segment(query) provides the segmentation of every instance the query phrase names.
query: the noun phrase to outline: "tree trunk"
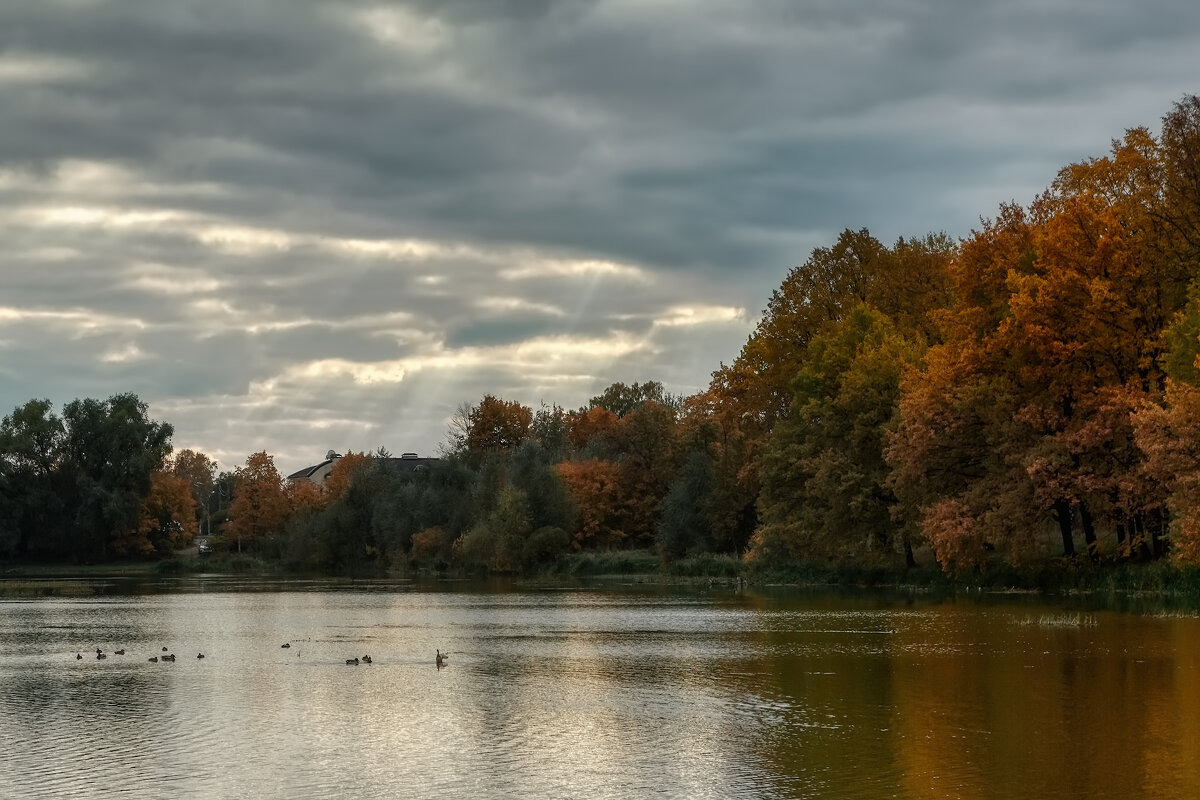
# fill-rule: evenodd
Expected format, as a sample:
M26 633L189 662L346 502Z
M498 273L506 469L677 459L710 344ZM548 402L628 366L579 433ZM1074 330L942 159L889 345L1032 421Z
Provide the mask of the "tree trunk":
M1092 517L1085 504L1081 503L1079 508L1081 524L1084 534L1087 552L1090 558L1094 561L1098 560L1099 555L1097 539Z
M905 564L906 568L913 568L917 567L914 555L911 540L906 531L902 536L903 547L905 560Z
M1072 557L1076 555L1073 539L1072 512L1070 504L1064 499L1055 500L1054 508L1063 542L1064 557Z
M1146 560L1152 559L1152 553L1147 536L1147 527L1144 513L1139 513L1135 519L1135 529L1138 535L1137 538L1139 555Z
M1165 555L1166 549L1165 543L1163 539L1166 529L1166 516L1161 509L1156 509L1153 513L1152 523L1150 526L1150 547L1153 558L1157 559Z

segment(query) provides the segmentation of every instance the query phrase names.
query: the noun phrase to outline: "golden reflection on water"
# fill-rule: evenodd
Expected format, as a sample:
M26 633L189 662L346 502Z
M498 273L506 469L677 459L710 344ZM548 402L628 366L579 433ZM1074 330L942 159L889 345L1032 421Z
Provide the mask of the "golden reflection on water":
M896 752L906 796L914 798L1077 797L1195 797L1191 776L1197 776L1196 633L1196 619L1161 619L1107 613L1063 618L1052 613L1014 618L1011 609L939 608L934 628L921 630L910 657L897 660L894 720L901 737Z

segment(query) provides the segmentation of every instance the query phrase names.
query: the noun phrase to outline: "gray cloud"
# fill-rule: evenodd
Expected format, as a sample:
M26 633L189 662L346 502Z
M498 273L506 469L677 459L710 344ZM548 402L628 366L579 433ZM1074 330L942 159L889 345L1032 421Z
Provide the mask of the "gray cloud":
M846 228L868 227L883 240L941 230L960 236L1005 200L1028 201L1068 162L1100 154L1127 126L1154 126L1200 68L1200 10L1185 2L876 2L761 0L688 4L594 0L424 0L407 3L217 0L200 4L11 0L0 6L0 353L0 410L43 395L57 401L135 390L177 428L176 444L211 451L229 468L264 447L289 471L331 447L432 451L457 405L493 391L527 403L580 404L615 380L662 379L673 392L693 393L722 361L732 360L785 271Z

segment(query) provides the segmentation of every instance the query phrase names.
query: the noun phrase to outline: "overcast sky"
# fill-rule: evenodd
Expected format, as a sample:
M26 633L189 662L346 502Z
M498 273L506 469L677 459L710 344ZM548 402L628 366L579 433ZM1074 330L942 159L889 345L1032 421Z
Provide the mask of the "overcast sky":
M175 429L174 446L202 449L230 469L265 448L285 474L319 460L328 449L436 452L456 407L491 393L535 407L542 402L576 408L614 381L660 380L673 393L692 394L738 352L786 272L847 228L867 228L885 243L940 230L961 238L1008 199L1028 203L1066 163L1102 154L1127 127L1155 130L1173 102L1200 89L1200 5L1193 0L711 0L425 0L391 4L305 0L3 0L0 4L0 416L35 396L56 403L133 391Z

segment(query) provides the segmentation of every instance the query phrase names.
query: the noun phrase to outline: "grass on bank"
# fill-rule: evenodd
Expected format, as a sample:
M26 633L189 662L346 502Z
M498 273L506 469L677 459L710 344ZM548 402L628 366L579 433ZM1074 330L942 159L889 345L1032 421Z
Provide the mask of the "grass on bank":
M749 585L782 585L816 587L911 588L953 592L964 591L1002 592L1025 591L1052 595L1083 593L1122 595L1155 595L1200 601L1200 567L1182 567L1168 560L1144 562L1054 558L1018 566L995 562L986 569L955 576L943 573L934 563L906 570L902 565L865 565L846 563L760 565L748 563L733 555L706 554L665 562L652 550L569 553L560 558L540 574L582 578L637 576L654 581L700 580ZM84 591L84 579L157 577L197 574L289 575L282 562L255 555L221 552L201 557L180 554L163 560L78 565L60 564L0 565L0 592L36 594L49 590ZM441 576L458 574L452 568L436 572Z

